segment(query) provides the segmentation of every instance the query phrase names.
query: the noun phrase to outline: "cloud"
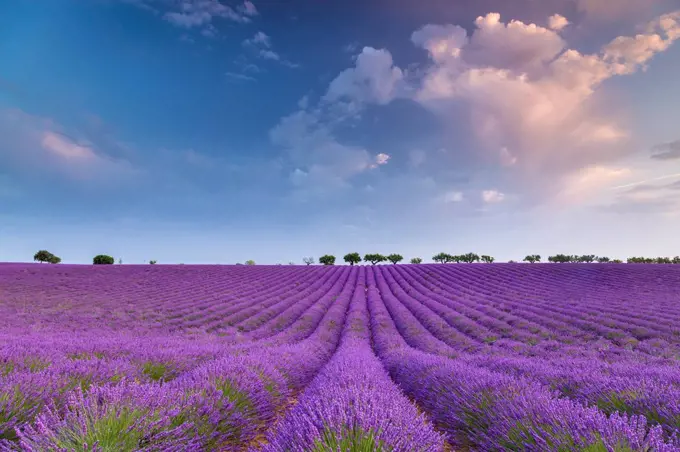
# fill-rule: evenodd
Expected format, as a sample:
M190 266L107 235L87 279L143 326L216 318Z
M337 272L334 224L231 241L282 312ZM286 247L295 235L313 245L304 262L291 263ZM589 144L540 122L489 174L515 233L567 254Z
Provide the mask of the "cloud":
M652 159L665 161L666 160L671 160L680 159L680 139L673 142L656 145L652 149L655 153L651 157Z
M380 153L376 155L375 159L375 163L378 165L385 165L391 157L390 155L384 153Z
M610 167L598 165L583 168L568 175L564 178L560 192L558 196L559 200L566 203L580 203L596 197L604 188L610 187L615 183L626 177L633 175L632 169L621 167Z
M458 191L451 191L444 194L443 201L445 203L455 203L462 202L464 198L464 196L462 192Z
M499 14L491 13L475 19L476 28L469 37L464 28L454 25L427 25L412 33L412 42L429 52L430 64L426 67L414 99L438 115L446 122L459 122L458 112L463 105L468 113L471 131L483 152L492 153L502 166L512 166L513 172L521 183L534 191L538 181L553 191L559 190L555 180L565 179L566 184L572 183L567 176L593 165L604 165L634 150L630 134L617 120L617 114L598 101L596 90L606 80L617 75L630 74L645 66L654 55L665 50L672 42L680 37L680 11L657 18L648 24L644 32L632 38L622 37L615 39L594 54L583 54L569 47L556 30L514 20L507 23L502 22ZM554 16L549 21L557 29L564 22Z
M481 194L482 200L486 203L498 203L502 202L505 198L505 194L500 192L496 190L484 190Z
M96 156L92 149L86 146L82 146L76 143L67 137L51 131L44 131L41 143L42 147L46 150L65 159L79 159L83 160L96 158Z
M282 64L282 65L294 68L298 67L299 65L282 58L280 54L271 49L272 45L270 36L259 30L253 37L243 41L243 45L254 50L257 56L262 59L276 61Z
M235 10L231 7L224 4L217 0L183 0L176 2L165 2L163 6L174 5L173 9L162 14L163 19L175 26L186 29L198 28L202 28L201 35L212 38L218 36L219 33L213 22L218 18L239 23L248 23L252 21L251 18L257 15L258 11L253 3L247 1L240 5ZM151 1L131 0L126 1L154 12L159 13L157 8L150 6Z
M259 14L259 13L257 9L253 3L247 0L243 3L244 4L238 6L238 11L247 16L255 16Z
M330 101L345 100L370 103L387 104L396 97L403 79L403 73L400 68L394 66L391 54L387 50L364 47L361 53L357 56L355 67L346 69L339 74L330 84L326 94L323 100Z
M254 77L247 75L239 73L231 72L226 72L225 75L229 78L233 80L242 81L257 81Z
M247 39L243 41L243 45L250 46L256 46L260 45L267 48L271 47L271 40L269 36L262 31L258 31L252 38Z
M559 31L563 29L569 25L569 21L565 17L558 14L550 16L548 20L548 24L550 29L555 31Z
M377 160L384 160L384 157L371 157L370 153L362 147L347 145L340 143L333 133L331 128L322 119L321 111L312 111L300 110L281 119L277 125L270 131L270 139L273 144L284 148L289 159L296 167L289 177L299 189L304 189L306 195L312 194L317 195L326 194L331 190L349 187L347 180L375 166Z
M113 149L110 142L102 137L98 145L82 137L76 139L77 134L67 134L61 126L51 119L28 114L20 110L11 110L0 110L0 134L3 138L0 144L0 155L6 166L17 171L56 173L72 179L103 182L133 177L139 174L140 170L136 168L127 160L120 156L115 156L104 151L104 149ZM116 148L125 148L120 143Z

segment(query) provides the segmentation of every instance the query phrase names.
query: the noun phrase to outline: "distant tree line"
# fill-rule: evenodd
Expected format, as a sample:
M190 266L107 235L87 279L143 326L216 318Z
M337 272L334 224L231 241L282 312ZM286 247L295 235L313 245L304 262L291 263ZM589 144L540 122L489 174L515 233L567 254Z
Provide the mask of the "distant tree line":
M394 253L385 256L379 253L368 253L362 257L357 251L344 255L343 260L350 265L355 265L364 262L374 265L385 262L389 262L396 265L405 259L402 255ZM434 262L443 264L454 263L495 263L495 258L488 255L479 255L473 252L457 255L442 252L431 257ZM556 254L547 258L547 262L552 263L605 263L620 264L624 261L617 259L611 259L605 256L587 255L576 255ZM629 257L625 263L642 264L680 264L680 255L672 258L666 257L649 258L645 257ZM40 250L34 254L34 262L57 264L61 262L61 258L46 250ZM112 265L115 261L112 256L100 254L93 258L93 265ZM336 261L336 256L327 254L318 258L318 263L324 265L334 265ZM541 262L542 258L539 254L526 255L522 261L532 264ZM316 262L312 256L301 259L305 265L312 265ZM421 264L424 260L418 256L410 259L410 264ZM255 265L255 260L246 260L245 265ZM147 263L152 265L157 264L157 260L151 260ZM292 261L288 265L295 265ZM123 263L121 258L118 263ZM514 260L508 263L516 263Z

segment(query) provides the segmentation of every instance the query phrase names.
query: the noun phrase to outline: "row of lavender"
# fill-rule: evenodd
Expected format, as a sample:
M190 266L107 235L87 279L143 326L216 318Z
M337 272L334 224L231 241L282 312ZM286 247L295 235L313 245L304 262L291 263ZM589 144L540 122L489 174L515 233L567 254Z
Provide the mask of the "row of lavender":
M595 274L573 272L568 280L545 269L519 272L509 266L506 271L435 266L405 267L313 270L274 269L255 275L236 272L225 275L226 283L217 277L196 280L193 300L135 299L146 312L177 304L177 311L158 311L165 324L176 321L171 329L130 314L124 336L113 331L102 339L90 335L74 343L64 330L80 318L82 329L97 332L86 303L78 299L79 281L60 275L79 303L72 316L61 322L47 311L48 301L33 316L42 319L42 331L31 322L32 334L5 333L0 382L0 437L5 437L4 448L31 450L80 448L123 438L114 448L122 450L153 449L241 450L246 448L274 450L335 450L350 441L370 450L444 450L448 445L481 450L574 450L679 450L674 434L679 424L677 353L673 321L678 311L672 295L659 290L658 277L669 287L678 287L678 273L605 271ZM19 309L18 286L31 287L14 271L10 291L0 286L1 309ZM230 288L219 297L200 297L216 283ZM434 421L434 428L402 394L399 387ZM135 273L146 296L155 289L149 281ZM196 334L159 336L157 332L182 329ZM609 326L590 318L592 313L612 319ZM610 332L620 332L639 341L635 345ZM36 297L40 283L23 295ZM130 328L145 338L129 340ZM200 324L225 325L229 328L200 328Z

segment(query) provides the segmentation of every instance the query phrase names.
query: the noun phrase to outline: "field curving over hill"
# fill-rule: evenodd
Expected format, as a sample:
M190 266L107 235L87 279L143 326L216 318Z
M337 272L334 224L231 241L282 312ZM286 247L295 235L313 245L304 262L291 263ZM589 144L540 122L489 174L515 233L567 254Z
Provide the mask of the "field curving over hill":
M507 451L680 451L680 267L670 265L550 264L467 264L355 266L196 266L132 265L104 266L0 264L0 450L213 451Z

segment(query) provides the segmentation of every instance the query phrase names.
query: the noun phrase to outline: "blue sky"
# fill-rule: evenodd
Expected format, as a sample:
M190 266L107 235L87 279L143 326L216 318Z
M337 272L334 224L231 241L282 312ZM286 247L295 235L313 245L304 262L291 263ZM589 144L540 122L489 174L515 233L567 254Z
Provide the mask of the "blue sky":
M0 261L29 261L38 249L46 248L70 263L85 263L102 252L133 264L155 259L162 263L301 262L302 257L352 252L394 252L428 259L439 251L489 253L501 260L520 259L526 254L589 253L614 257L680 254L680 132L677 109L680 87L680 4L669 0L561 0L504 2L500 0L448 2L441 0L305 1L129 0L13 0L0 5Z

